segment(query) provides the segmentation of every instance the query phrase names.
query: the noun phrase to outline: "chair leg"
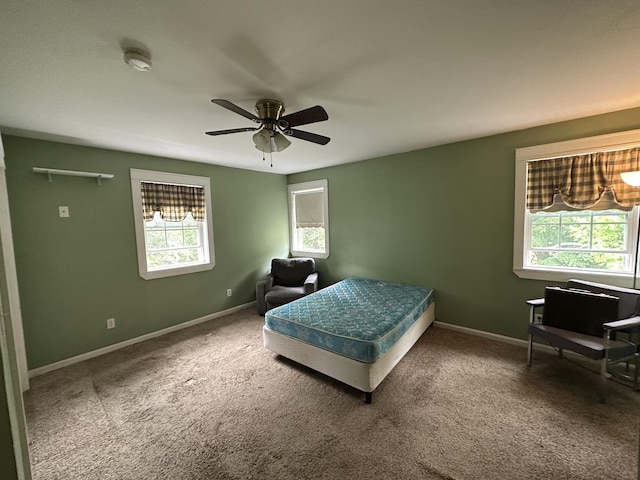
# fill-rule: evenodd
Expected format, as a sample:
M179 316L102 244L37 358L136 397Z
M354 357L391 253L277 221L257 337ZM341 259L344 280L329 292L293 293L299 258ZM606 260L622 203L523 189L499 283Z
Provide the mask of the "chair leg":
M528 337L528 342L527 359L527 363L528 367L531 367L532 363L532 350L533 338L531 334L529 334Z
M607 384L607 355L601 361L601 378L600 385L598 391L599 402L605 404L605 392Z

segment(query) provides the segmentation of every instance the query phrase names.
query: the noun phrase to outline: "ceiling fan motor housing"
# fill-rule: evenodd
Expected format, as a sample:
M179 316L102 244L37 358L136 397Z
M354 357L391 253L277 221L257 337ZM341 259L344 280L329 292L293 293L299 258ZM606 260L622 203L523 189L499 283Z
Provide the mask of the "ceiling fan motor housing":
M261 120L272 120L274 124L281 116L284 112L284 107L282 102L276 100L268 99L263 99L256 102L255 109L258 115Z

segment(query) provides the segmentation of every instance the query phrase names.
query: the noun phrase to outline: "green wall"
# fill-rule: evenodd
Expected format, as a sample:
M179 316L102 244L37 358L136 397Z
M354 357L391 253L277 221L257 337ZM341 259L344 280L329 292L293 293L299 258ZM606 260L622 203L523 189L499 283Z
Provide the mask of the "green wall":
M255 281L269 270L271 257L287 255L288 242L286 178L282 176L170 159L8 136L3 136L7 167L7 179L28 364L32 369L247 303L255 300ZM153 170L210 177L211 181L216 266L210 271L153 280L144 280L138 275L129 168ZM47 175L32 173L33 166L116 174L115 178L98 185L95 179L54 175L49 183ZM59 205L69 206L70 218L58 218ZM116 318L116 329L106 330L106 318ZM233 297L226 297L226 288L233 289Z
M436 293L436 318L440 321L517 338L524 338L529 314L524 300L542 295L545 282L520 279L512 272L515 158L515 148L640 128L640 108L549 125L288 176L288 184L328 178L331 256L317 263L324 286L349 276L363 276L432 286Z

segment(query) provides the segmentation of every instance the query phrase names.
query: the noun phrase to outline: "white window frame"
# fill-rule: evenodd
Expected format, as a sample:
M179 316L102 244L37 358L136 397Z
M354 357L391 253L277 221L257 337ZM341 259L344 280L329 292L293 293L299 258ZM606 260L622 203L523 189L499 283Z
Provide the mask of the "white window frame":
M329 239L329 220L328 197L328 183L326 179L319 180L288 185L289 224L290 238L290 251L292 256L319 258L324 259L328 258L330 254ZM322 205L325 222L324 228L325 234L325 247L324 251L299 249L295 237L296 226L295 215L295 195L307 193L318 193L322 193L323 201Z
M559 157L604 150L611 150L629 148L640 146L640 129L608 134L516 149L515 156L515 182L513 272L520 278L562 282L578 276L582 279L617 284L626 284L632 281L633 274L563 269L547 269L540 267L526 266L526 238L530 238L530 233L527 229L529 224L526 220L526 181L527 169L526 165L528 161ZM628 234L633 240L632 254L635 258L635 242L638 225L638 206L630 213Z
M210 181L209 177L205 177L163 172L134 169L130 169L132 198L139 274L142 278L148 280L211 270L215 265L215 256L213 236L213 230ZM203 229L204 237L202 241L204 256L203 262L195 265L182 265L150 270L147 265L144 219L142 209L141 182L160 183L196 186L203 188L205 197L205 218L206 228Z

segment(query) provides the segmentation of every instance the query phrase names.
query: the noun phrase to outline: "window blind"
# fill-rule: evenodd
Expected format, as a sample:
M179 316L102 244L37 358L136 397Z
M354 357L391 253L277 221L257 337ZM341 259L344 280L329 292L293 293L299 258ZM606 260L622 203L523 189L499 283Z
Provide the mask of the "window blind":
M324 227L325 223L323 204L323 192L295 193L295 223L298 228L320 227Z

